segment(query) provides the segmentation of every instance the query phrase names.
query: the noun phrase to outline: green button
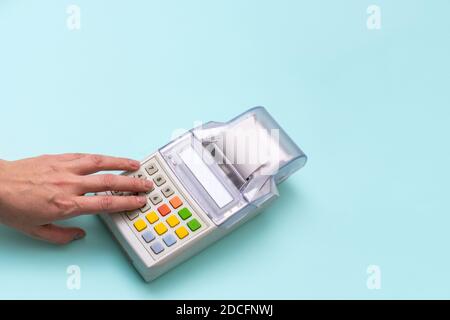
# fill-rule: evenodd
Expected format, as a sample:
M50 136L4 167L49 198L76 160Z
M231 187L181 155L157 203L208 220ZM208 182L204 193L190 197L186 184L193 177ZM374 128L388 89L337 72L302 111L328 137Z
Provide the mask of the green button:
M187 223L188 227L192 230L190 231L195 231L201 227L201 225L197 219L193 219Z
M185 208L181 209L178 213L180 217L184 220L185 220L192 216L192 214L189 210L188 208Z

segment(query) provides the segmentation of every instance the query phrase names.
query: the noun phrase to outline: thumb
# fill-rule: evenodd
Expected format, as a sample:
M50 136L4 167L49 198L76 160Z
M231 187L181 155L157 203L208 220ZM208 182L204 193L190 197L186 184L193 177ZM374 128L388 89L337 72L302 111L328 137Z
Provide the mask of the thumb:
M67 244L75 240L82 239L86 234L84 230L79 228L73 227L65 227L59 226L52 224L46 224L48 225L36 226L29 230L26 230L26 233L33 237L56 244Z

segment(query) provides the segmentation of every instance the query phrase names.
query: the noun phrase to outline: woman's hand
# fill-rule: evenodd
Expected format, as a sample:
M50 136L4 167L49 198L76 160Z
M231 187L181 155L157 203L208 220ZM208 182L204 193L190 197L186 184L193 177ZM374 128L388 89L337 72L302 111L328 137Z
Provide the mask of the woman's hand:
M107 174L92 175L100 171L114 170L133 171L138 170L140 166L139 162L127 159L96 155L80 154L64 154L60 155L46 155L34 158L15 161L6 161L0 160L0 223L10 226L36 238L59 244L65 244L84 237L86 232L79 228L68 228L55 225L54 221L71 218L83 214L126 211L137 209L144 206L147 200L145 196L88 196L84 194L105 191L146 192L152 188L152 181L117 175Z

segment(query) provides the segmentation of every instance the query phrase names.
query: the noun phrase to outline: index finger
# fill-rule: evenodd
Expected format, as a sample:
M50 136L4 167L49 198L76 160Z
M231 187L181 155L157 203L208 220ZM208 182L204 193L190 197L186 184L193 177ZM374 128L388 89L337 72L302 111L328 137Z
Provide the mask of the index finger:
M87 175L95 173L101 171L134 171L140 169L140 164L138 161L126 158L108 156L92 154L88 154L84 156L64 164L70 170L77 174L83 175Z
M71 212L70 215L71 217L83 214L102 213L112 213L135 210L141 208L146 205L148 199L144 196L119 196L100 195L96 196L79 196L74 199L76 209Z

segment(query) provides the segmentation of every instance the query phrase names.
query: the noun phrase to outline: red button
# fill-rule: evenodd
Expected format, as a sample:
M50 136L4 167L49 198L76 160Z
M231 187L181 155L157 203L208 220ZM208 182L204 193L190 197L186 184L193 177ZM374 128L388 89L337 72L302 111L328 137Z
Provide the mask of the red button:
M171 212L170 208L165 204L162 205L157 209L159 213L163 216L165 216Z

